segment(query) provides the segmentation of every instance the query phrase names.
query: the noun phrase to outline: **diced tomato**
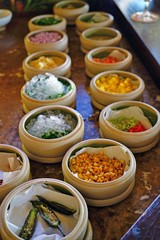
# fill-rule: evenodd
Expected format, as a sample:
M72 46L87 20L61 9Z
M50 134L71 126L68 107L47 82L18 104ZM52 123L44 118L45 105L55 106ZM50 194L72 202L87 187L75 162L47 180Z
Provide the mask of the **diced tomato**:
M141 132L146 130L146 128L139 122L138 124L133 127L132 127L127 131L130 132Z
M111 56L108 56L104 58L92 58L93 61L101 63L108 63L106 64L111 63L115 63L120 61L116 58Z

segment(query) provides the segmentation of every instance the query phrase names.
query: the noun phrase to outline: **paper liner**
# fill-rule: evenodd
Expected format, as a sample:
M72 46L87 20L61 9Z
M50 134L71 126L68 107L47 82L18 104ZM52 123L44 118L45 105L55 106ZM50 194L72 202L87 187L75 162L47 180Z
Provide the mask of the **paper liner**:
M146 118L141 108L137 106L130 106L132 107L128 107L120 110L113 110L110 108L106 113L105 118L108 122L111 119L115 119L119 117L126 117L128 118L133 117L141 122L141 123L146 129L150 129L152 126L150 122L147 117ZM110 121L109 124L115 127Z
M122 146L109 146L107 147L102 147L98 148L94 147L85 147L75 153L75 155L71 157L71 159L80 154L84 152L90 153L94 153L96 154L100 152L104 152L105 155L109 157L108 158L112 159L115 158L119 160L124 160L126 164L124 171L124 175L128 170L130 165L130 158L129 153L126 148L125 148Z
M56 214L59 218L61 222L61 226L66 236L67 235L73 230L73 229L76 225L78 220L79 214L79 210L78 203L75 197L53 190L49 189L49 188L42 184L35 184L25 189L15 196L12 200L10 204L10 207L7 213L6 218L8 226L12 232L13 232L18 235L19 235L21 229L30 210L33 206L32 205L31 200L38 200L37 196L35 195L39 195L50 201L54 201L63 204L63 205L76 210L75 214L69 216L59 213L55 211ZM62 238L62 236L59 230L55 228L54 229L48 226L47 223L38 215L37 222L35 230L31 240L45 240L47 239L58 240Z
M124 54L117 50L113 50L108 56L114 57L118 59L119 61L123 61L126 57L125 54Z
M6 184L14 179L19 173L21 169L22 165L19 158L17 157L16 153L14 153L0 152L0 179L2 182L1 186L2 185Z

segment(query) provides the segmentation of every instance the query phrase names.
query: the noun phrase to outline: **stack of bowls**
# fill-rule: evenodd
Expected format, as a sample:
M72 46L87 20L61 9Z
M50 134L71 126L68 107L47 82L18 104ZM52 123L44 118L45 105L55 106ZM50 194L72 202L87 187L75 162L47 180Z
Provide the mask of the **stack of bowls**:
M4 144L0 144L0 152L3 153L12 153L16 154L16 155L19 160L21 164L21 167L19 173L10 181L5 184L0 185L0 202L2 202L2 201L8 193L16 187L25 182L29 180L30 174L30 165L29 160L27 156L23 151L16 147L11 145ZM8 167L8 162L7 165Z
M108 139L89 139L78 143L70 148L65 155L62 162L62 169L65 181L72 185L79 190L85 199L88 205L93 206L99 207L112 205L117 203L123 200L132 192L135 182L136 165L136 161L134 156L130 150L126 147L118 142ZM109 168L105 165L113 161L114 158L118 161L124 160L124 164L125 166L124 171L121 176L116 178L112 178L111 176L115 175L115 173L110 173L110 171L114 171L112 167ZM103 153L110 159L107 162L101 163L97 161L97 156L93 157L94 153ZM73 158L73 166L81 172L79 173L72 171L70 165ZM85 159L86 152L91 153L91 157L86 157ZM75 156L80 155L78 154L82 155L75 161ZM83 163L83 167L79 167L81 162ZM103 157L101 157L99 161L103 161ZM108 178L106 180L102 181L104 177ZM98 181L95 180L95 177L98 178ZM89 177L93 175L92 179ZM109 175L111 177L106 177ZM91 162L88 160L91 159Z
M52 75L57 75L67 77L67 78L70 77L71 73L70 68L71 70L71 59L69 55L63 52L58 51L54 50L49 50L47 51L41 51L34 53L30 54L29 56L25 58L22 64L25 75L24 76L26 81L31 80L31 78L39 74L44 74L47 72L54 74ZM31 62L33 63L35 64L31 64Z
M29 33L25 36L24 41L25 47L28 54L31 54L40 51L51 50L55 50L64 52L68 52L68 37L66 33L62 31L56 30L37 30Z
M118 47L113 46L110 46L106 47L101 47L95 48L89 51L85 56L85 62L86 72L87 76L91 77L91 78L100 73L105 71L112 70L129 70L131 66L132 60L132 55L128 50ZM109 58L109 62L108 60ZM110 60L111 58L111 62ZM116 58L116 62L115 60Z
M117 30L113 28L105 27L95 27L91 28L84 30L80 36L81 48L82 52L86 53L91 50L98 47L112 46L116 46L118 45L120 41L122 36L120 32Z
M30 31L43 30L51 30L66 31L66 26L67 24L66 19L61 16L56 15L52 14L47 14L43 15L39 15L34 17L30 19L28 23L28 27Z
M53 76L53 78L56 78L58 82L59 82L64 86L64 90L63 94L56 93L58 94L53 96L49 95L49 91L47 89L50 85L48 84L52 83L49 81L47 85L44 79L43 86L43 90L44 90L47 97L43 97L42 94L41 95L41 97L38 97L38 93L43 93L42 92L42 87L39 83L39 78L42 75L37 75L39 76L35 76L22 87L21 91L21 95L23 107L24 112L26 113L34 109L42 106L51 105L59 105L66 106L74 108L76 107L76 87L75 83L71 80L67 78L59 76ZM51 94L56 91L53 88L54 84L53 80L52 89L50 87L50 94ZM31 87L32 93L30 93L28 89L30 89ZM35 85L37 82L36 90L34 90ZM46 74L41 77L47 77ZM35 80L36 78L36 82L35 84ZM56 89L56 84L55 87Z
M71 25L75 24L75 21L78 16L89 11L89 5L84 1L71 0L67 0L65 1L61 1L55 4L53 8L53 12L58 15L63 17L67 20L67 24Z
M29 158L36 161L40 162L49 163L53 163L62 161L63 156L70 147L83 139L84 131L84 122L82 116L75 110L69 107L60 105L48 105L50 106L45 106L37 108L27 113L21 120L19 124L19 133L22 144L22 148Z
M93 105L97 108L101 110L108 105L114 102L128 100L140 101L143 100L143 94L145 87L144 81L137 75L130 72L118 70L111 70L113 71L108 71L100 73L93 77L90 83L91 100Z
M111 104L106 107L102 110L100 114L99 121L100 133L101 137L109 138L120 142L128 147L134 153L139 153L147 151L154 147L159 142L160 138L160 114L158 110L148 104L142 102L132 101L120 101ZM138 132L124 131L112 124L111 120L115 119L116 123L119 117L124 118L122 117L133 118L137 120L144 126L145 130ZM124 122L121 126L125 127Z
M96 27L109 27L113 24L114 18L111 14L105 12L101 12L95 11L97 12L93 11L95 12L84 13L77 17L76 20L75 25L76 23L76 31L79 35L85 30L89 28Z
M30 210L33 209L30 201L36 201L39 199L35 196L38 195L44 198L49 201L57 202L61 204L65 207L76 211L75 213L69 216L61 213L55 210L57 217L61 220L61 224L59 224L59 229L64 232L64 237L59 230L55 228L51 228L47 227L47 223L42 224L43 219L38 215L36 223L38 230L35 227L33 239L35 235L40 237L42 239L48 239L48 235L52 240L52 238L61 239L68 240L66 239L83 240L83 239L92 240L93 233L92 227L88 219L88 209L85 201L81 194L71 185L62 181L55 179L42 178L40 179L35 179L22 184L13 190L4 200L1 206L0 213L0 227L2 238L3 240L10 239L19 240L17 239L22 239L19 235L21 229Z

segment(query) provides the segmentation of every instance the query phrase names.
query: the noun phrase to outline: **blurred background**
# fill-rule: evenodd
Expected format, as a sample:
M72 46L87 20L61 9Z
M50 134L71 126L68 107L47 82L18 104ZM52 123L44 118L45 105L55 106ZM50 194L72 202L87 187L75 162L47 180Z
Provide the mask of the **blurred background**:
M12 10L13 12L18 13L34 13L50 13L54 12L52 10L54 4L61 1L62 0L0 0L0 7L3 8L7 8ZM95 0L86 0L87 4L88 2L90 6L90 11L95 10L102 10L106 11L110 3L111 5L112 0L99 0L101 1Z

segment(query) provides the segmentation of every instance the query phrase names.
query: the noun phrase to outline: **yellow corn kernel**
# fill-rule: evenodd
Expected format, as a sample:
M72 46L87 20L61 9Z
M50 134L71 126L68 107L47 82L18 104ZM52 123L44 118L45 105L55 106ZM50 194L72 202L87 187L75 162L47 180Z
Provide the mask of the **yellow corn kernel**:
M131 78L127 77L126 78L121 76L115 75L111 75L107 76L103 76L96 80L96 83L97 87L104 91L114 93L127 93L132 91L136 89L137 89L138 86L133 84Z

